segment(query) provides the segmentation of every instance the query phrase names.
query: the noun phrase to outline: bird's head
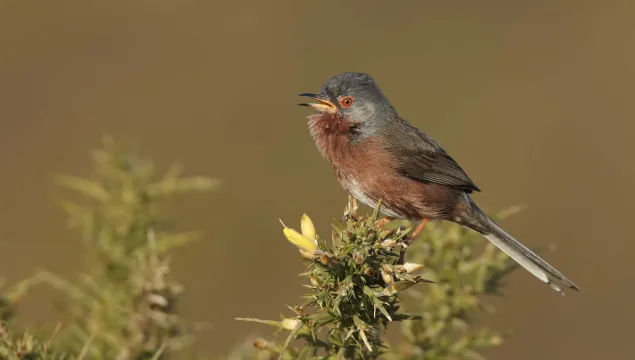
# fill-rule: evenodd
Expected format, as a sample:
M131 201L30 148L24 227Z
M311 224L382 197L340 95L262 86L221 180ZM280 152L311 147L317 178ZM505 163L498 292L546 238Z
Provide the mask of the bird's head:
M304 106L309 106L323 114L328 114L337 118L344 119L358 125L367 125L376 124L396 116L396 112L377 85L371 76L363 73L345 72L335 76L325 83L318 94L304 93L299 95L312 98L315 102L298 104Z

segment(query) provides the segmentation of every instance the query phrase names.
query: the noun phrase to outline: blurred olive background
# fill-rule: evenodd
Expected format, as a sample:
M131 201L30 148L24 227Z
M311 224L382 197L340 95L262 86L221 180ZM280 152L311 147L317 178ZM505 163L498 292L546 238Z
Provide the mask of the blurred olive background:
M453 1L319 1L12 1L2 0L0 10L0 274L13 282L43 267L73 278L83 265L79 237L67 230L64 216L53 200L52 175L62 172L84 175L90 172L89 150L100 145L101 134L111 133L118 141L137 145L165 168L174 161L184 165L188 174L212 175L224 181L220 192L177 201L173 213L180 229L204 229L206 238L175 255L175 270L188 289L183 310L188 319L210 322L214 328L201 335L202 348L220 356L251 333L269 334L269 328L233 321L236 316L275 318L302 295L298 252L283 239L278 217L297 227L303 211L309 213L325 235L331 217L340 215L347 197L311 142L306 126L307 109L296 106L298 93L318 90L326 79L342 71L364 71L373 75L402 116L437 138L484 191L474 197L488 212L527 202L528 210L503 224L530 247L557 247L545 257L572 278L586 293L561 297L523 271L513 274L505 299L494 299L500 310L486 321L493 326L515 328L515 334L503 347L486 353L492 359L631 358L634 313L633 220L635 85L635 2L602 1ZM45 291L21 307L23 322L37 324L59 318Z

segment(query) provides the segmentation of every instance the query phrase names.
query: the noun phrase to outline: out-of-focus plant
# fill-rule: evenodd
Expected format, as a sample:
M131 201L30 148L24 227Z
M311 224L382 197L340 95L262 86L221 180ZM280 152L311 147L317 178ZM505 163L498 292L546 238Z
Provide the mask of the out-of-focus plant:
M71 196L60 199L60 203L69 216L69 224L80 232L86 251L86 270L77 281L68 281L47 271L37 274L30 283L44 282L63 292L66 297L65 306L71 319L57 337L57 343L74 358L79 358L80 353L88 359L124 360L163 359L190 343L191 329L179 318L178 305L183 289L170 275L169 252L196 239L198 233L172 233L167 230L159 207L161 200L179 194L214 189L219 183L215 180L203 177L181 178L181 168L175 165L162 176L157 176L153 163L140 157L136 154L118 149L110 139L106 137L103 147L93 153L95 177L87 178L64 175L56 178L60 185L74 192Z
M488 243L482 253L476 253L476 246L481 244L481 237L455 225L434 223L427 225L423 235L410 246L407 253L410 261L399 265L399 249L406 247L405 238L412 229L402 226L384 227L378 219L379 206L371 216L365 218L356 214L357 202L350 198L343 222L333 222L332 243L330 247L317 235L310 219L304 214L301 223L301 233L283 225L285 237L299 248L301 256L307 263L307 270L303 275L309 278L309 292L304 303L290 308L296 315L273 321L245 318L238 319L267 324L286 334L285 342L260 339L253 344L273 356L285 359L306 359L310 358L333 359L370 359L378 357L390 359L449 359L480 358L475 349L501 344L503 333L485 329L473 330L471 321L482 312L490 309L483 304L481 295L500 293L503 278L514 268L512 261ZM400 321L403 339L391 346L385 335L387 324ZM411 315L400 310L404 305L404 298L410 305ZM420 282L435 282L427 287L411 287ZM414 275L420 269L420 276Z
M27 293L29 288L38 280L35 279L27 279L7 289L3 289L0 293L0 360L70 360L71 358L68 354L58 351L52 344L52 339L42 340L38 337L32 335L30 332L19 329L15 326L11 326L10 322L14 316L16 303ZM83 359L82 357L73 357L77 360Z
M59 201L70 217L70 224L81 232L87 252L87 272L81 276L79 286L47 273L39 275L50 284L63 291L70 298L68 309L73 317L73 325L69 330L71 349L75 354L87 342L91 343L87 353L90 359L114 359L119 360L161 358L182 347L189 341L189 333L178 314L178 303L183 287L171 278L168 252L197 238L197 233L170 233L164 229L158 203L163 199L177 194L214 189L218 183L214 180L202 177L181 178L181 167L175 166L162 176L157 178L153 163L128 152L119 151L110 140L106 140L103 148L93 153L96 179L88 179L64 175L57 178L59 184L83 196L87 201L78 202L66 199Z
M13 334L5 323L0 323L0 359L7 360L70 360L71 356L62 352L58 352L51 347L51 341L42 341L27 332L17 335ZM72 358L79 360L84 358L81 353L80 356Z

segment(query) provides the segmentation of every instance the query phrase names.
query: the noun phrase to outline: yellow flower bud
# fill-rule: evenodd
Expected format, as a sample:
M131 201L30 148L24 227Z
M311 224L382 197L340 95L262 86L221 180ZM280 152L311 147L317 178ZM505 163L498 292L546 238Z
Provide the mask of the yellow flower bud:
M301 229L302 235L309 239L313 241L315 241L316 237L316 231L314 226L311 220L308 215L304 214L301 219Z
M283 232L288 241L299 247L300 249L312 254L314 252L317 250L317 245L315 241L304 236L295 230L287 227L283 224L284 227Z

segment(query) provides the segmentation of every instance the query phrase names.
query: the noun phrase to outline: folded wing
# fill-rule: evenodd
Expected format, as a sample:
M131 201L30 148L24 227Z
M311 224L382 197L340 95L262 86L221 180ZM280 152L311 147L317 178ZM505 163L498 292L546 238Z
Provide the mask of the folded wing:
M385 135L393 138L387 142L391 148L389 150L399 159L398 170L402 175L417 181L442 185L469 193L480 190L467 175L454 159L447 154L439 144L428 135L403 120L398 119L404 126L393 126Z

